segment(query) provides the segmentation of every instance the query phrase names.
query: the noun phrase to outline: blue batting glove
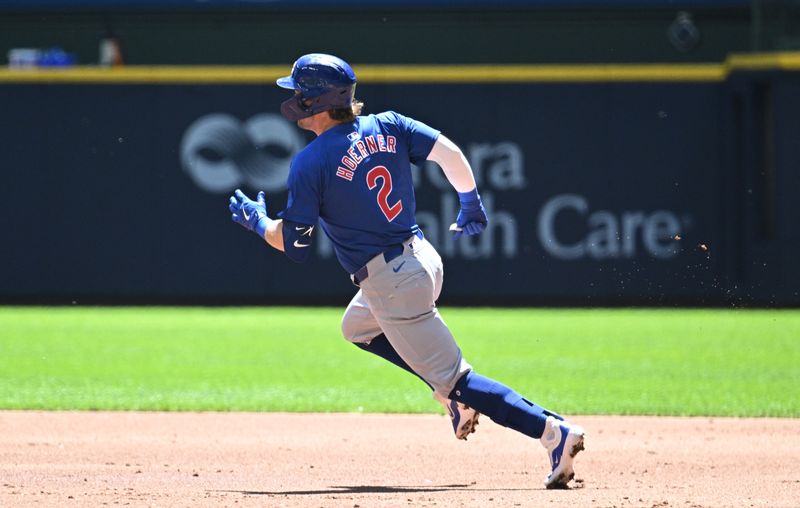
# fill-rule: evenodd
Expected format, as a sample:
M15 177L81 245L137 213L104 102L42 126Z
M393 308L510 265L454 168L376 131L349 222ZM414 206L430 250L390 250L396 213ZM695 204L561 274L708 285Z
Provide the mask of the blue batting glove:
M241 190L236 189L233 196L230 199L229 209L232 214L232 220L238 223L247 229L254 232L263 238L266 231L268 221L268 217L266 209L265 195L263 191L258 192L256 201L250 200Z
M453 238L458 239L462 234L475 235L482 233L488 221L488 217L476 188L471 191L462 193L458 192L461 208L456 219L455 228L450 228L454 231Z

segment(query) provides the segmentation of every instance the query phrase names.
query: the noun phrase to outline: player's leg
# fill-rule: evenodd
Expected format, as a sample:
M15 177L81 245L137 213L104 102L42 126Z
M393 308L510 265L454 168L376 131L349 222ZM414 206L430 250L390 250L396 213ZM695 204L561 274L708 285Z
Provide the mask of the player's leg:
M441 259L431 246L392 264L395 268L405 261L400 274L377 267L374 279L372 271L366 285L362 285L364 297L393 347L410 367L432 385L441 396L456 401L487 415L495 422L541 440L549 454L553 471L546 482L547 487L564 486L572 476L571 459L583 444L583 431L578 427L572 428L558 415L526 400L518 393L503 384L475 373L464 359L451 333L439 314L434 302L441 288L442 276Z
M433 388L405 362L391 345L385 336L363 297L363 293L360 289L353 298L345 311L342 320L342 332L345 338L361 349L381 357L399 367L413 374L423 381L428 387Z
M418 377L433 391L433 388L425 379L414 371L400 356L382 332L376 320L365 301L361 290L353 298L345 311L342 321L342 332L346 339L352 342L360 348L381 357ZM450 416L454 432L457 439L466 440L469 434L475 432L475 427L478 423L479 413L462 403L445 398L434 391L434 399L439 402Z
M531 437L538 439L543 435L547 418L551 416L559 420L564 420L561 416L527 400L511 388L499 382L471 371L463 376L455 385L450 397L474 407L491 418L494 422L520 432Z
M368 343L353 343L359 348L381 357L399 367L415 375L426 384L429 388L433 389L431 385L409 367L407 363L400 357L391 345L385 335L381 333Z
M569 424L559 415L527 400L514 390L499 382L471 371L459 379L449 397L470 406L490 417L494 422L540 440L547 451L551 466L551 472L545 481L546 488L564 488L574 475L572 464L575 455L583 449L584 431L580 426Z
M470 371L461 377L448 397L473 407L499 424L511 428L529 436L538 439L542 437L548 416L560 420L564 420L561 416L527 400L510 388L499 382ZM435 281L434 295L437 300L443 284L443 270L438 254L433 258Z
M434 397L450 414L455 434L458 439L464 439L475 430L480 413L464 404L448 399L447 395L458 378L469 370L469 365L463 359L459 349L433 303L441 288L440 284L435 283L434 264L441 266L441 260L429 243L416 241L415 248L407 247L406 254L387 264L379 259L368 264L369 278L362 283L362 299L387 337L388 345L407 365L434 389ZM418 251L426 246L431 259L427 259Z
M375 322L384 332L390 344L406 365L426 380L442 396L448 398L458 395L459 400L480 410L484 406L497 421L534 437L541 437L545 418L543 409L524 403L522 397L503 385L478 375L468 376L471 367L464 359L455 339L436 308L434 301L441 288L442 275L441 260L433 248L429 247L398 259L392 264L402 268L397 271L377 268L362 285L360 295L348 308L348 314L370 312ZM512 411L518 404L520 409Z
M405 363L430 384L439 395L446 398L460 378L471 369L463 358L461 351L432 301L433 287L432 278L413 257L400 258L404 265L399 276L387 275L385 270L381 273L371 273L369 278L361 284L364 297L391 346Z

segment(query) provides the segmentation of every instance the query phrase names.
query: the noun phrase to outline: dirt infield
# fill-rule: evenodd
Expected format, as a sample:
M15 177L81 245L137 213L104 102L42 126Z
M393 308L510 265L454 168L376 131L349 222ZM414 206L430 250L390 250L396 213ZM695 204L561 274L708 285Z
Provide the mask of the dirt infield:
M280 506L298 507L493 506L647 507L800 506L800 420L696 418L586 417L572 418L587 428L587 450L578 456L576 488L568 491L546 491L541 484L547 472L546 456L539 444L485 420L467 444L454 439L445 416L329 414L323 415L214 413L0 412L0 507L52 506L69 507L129 506L221 507Z

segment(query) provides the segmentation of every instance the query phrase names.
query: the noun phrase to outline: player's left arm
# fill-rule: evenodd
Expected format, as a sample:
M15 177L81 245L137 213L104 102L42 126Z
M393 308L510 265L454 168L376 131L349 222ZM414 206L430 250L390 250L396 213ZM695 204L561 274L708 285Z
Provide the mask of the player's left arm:
M267 215L265 196L263 191L259 192L255 201L247 197L240 189L236 189L233 196L230 197L229 208L232 220L238 223L250 231L255 233L276 249L283 251L282 224L282 219L274 220Z
M483 231L488 221L487 215L482 203L470 165L463 153L458 146L441 133L435 142L427 159L436 162L442 169L450 183L458 193L461 207L456 222L450 227L454 232L454 238L458 238L463 233L470 235L479 234Z
M267 213L264 191L259 192L255 201L248 198L241 190L237 189L230 199L229 209L232 214L232 219L247 229L252 231L274 248L285 253L292 261L303 262L308 258L308 248L311 244L314 226L270 218Z

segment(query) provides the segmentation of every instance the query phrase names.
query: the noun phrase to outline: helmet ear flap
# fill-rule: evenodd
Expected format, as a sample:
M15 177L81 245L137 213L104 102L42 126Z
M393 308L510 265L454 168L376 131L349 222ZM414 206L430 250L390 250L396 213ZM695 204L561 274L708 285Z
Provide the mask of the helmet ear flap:
M280 107L281 113L287 120L295 122L303 118L311 117L314 113L310 113L302 104L302 100L301 96L297 95L283 102Z

